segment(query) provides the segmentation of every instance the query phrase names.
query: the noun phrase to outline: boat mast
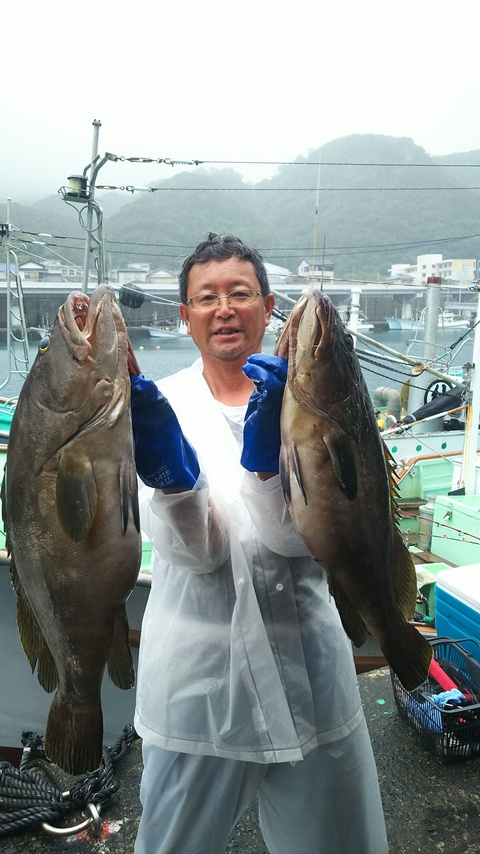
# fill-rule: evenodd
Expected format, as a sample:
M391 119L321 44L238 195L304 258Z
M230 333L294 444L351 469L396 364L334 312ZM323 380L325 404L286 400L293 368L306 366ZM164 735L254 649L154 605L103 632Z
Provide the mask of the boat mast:
M92 158L90 162L84 169L82 175L77 174L69 176L69 185L59 189L59 193L67 203L81 204L87 208L86 222L84 226L86 233L83 271L82 292L88 293L91 256L95 243L96 251L95 261L96 263L98 284L105 283L107 279L105 243L103 224L103 210L95 199L96 179L99 171L108 160L118 160L116 155L106 153L102 158L98 153L99 130L101 126L101 121L95 119L92 124L94 129L92 147ZM97 218L97 223L94 228L94 213Z
M86 237L84 255L84 262L82 288L83 293L87 293L88 289L91 247L94 208L95 186L95 181L96 173L94 170L98 155L99 133L101 122L95 119L92 124L94 129L93 133L92 154L90 166L89 187L87 209L87 216ZM100 277L103 278L103 271L99 270Z

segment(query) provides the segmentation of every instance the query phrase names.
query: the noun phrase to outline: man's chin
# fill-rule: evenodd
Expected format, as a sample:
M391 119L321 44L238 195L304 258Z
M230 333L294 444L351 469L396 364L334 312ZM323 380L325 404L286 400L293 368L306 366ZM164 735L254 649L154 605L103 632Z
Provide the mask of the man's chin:
M250 353L251 349L243 339L243 341L229 342L224 339L221 342L213 340L211 343L210 351L212 354L225 361L235 361L241 358L246 362L247 357Z

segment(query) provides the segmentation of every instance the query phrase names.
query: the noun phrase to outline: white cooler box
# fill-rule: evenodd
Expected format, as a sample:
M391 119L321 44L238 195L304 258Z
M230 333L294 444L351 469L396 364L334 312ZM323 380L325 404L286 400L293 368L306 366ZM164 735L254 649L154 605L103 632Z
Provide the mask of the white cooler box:
M467 566L455 567L438 572L436 587L435 622L438 637L448 637L453 639L470 638L478 642L462 643L464 648L480 662L480 563Z

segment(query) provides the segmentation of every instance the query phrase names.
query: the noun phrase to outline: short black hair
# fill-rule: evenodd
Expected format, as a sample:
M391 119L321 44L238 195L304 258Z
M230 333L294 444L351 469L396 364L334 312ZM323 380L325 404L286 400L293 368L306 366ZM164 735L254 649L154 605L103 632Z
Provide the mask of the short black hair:
M252 263L261 288L261 292L263 296L270 294L270 289L267 272L262 257L258 251L231 234L218 234L210 232L205 239L200 242L192 253L184 261L179 277L180 302L186 304L187 300L188 276L191 269L195 264L200 264L212 261L223 261L233 257L249 261Z

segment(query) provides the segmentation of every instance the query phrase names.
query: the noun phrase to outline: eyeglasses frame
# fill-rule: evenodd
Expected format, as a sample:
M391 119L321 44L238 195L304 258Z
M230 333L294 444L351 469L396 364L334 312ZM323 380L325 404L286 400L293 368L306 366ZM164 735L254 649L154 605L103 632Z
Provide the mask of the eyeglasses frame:
M186 305L190 306L193 311L202 311L217 310L221 305L220 301L223 299L227 299L230 308L238 308L231 305L230 299L235 290L226 295L219 295L208 292L207 294L199 294L194 296L202 296L209 295L216 296L217 304L206 307L200 308L195 308L192 302L193 296L186 301ZM255 297L264 296L261 292L257 292L252 289L248 289L252 295L253 293ZM247 305L253 304L253 297L252 302L247 303Z

